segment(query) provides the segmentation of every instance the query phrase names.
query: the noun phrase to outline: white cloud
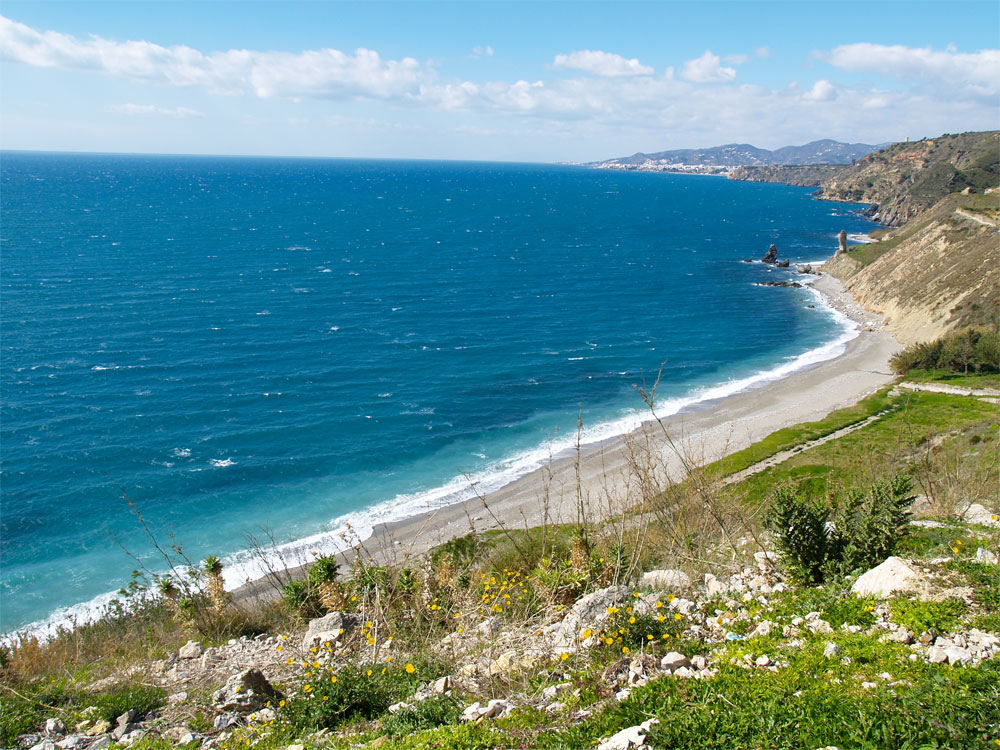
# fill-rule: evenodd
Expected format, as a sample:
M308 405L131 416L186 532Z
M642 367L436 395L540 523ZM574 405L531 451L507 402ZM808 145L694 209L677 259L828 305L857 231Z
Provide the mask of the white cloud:
M726 63L734 65L741 65L746 63L750 59L748 55L744 54L735 54L731 55L726 55L723 59Z
M478 57L493 57L495 53L493 47L489 45L484 46L477 46L473 48L473 56Z
M829 81L822 79L816 81L811 90L804 94L805 100L818 101L829 101L837 97L837 89Z
M912 81L943 95L970 95L986 98L994 98L1000 94L1000 49L984 50L973 53L959 53L953 50L937 51L927 48L913 48L900 45L883 45L868 43L857 43L839 46L827 53L820 53L820 57L836 67L847 72L867 72L889 75L905 81Z
M754 54L757 58L767 60L765 59L770 59L771 55L770 47L766 46L762 46L755 49Z
M728 82L734 80L736 76L736 72L734 68L722 66L719 56L713 54L709 49L701 57L685 62L680 75L686 80L697 83Z
M651 67L642 65L637 58L627 59L617 54L602 51L580 50L565 54L557 54L551 66L558 69L575 69L584 71L598 76L609 77L644 75L652 75L655 71Z
M902 91L868 84L846 85L831 74L805 90L794 85L771 87L736 83L736 70L711 52L654 76L652 68L610 53L584 50L557 56L552 66L577 73L520 80L473 81L454 78L442 80L434 66L408 58L384 61L375 51L361 49L352 54L330 49L294 53L240 49L207 53L183 46L164 47L145 41L117 42L94 36L79 38L55 32L42 32L0 17L0 56L34 66L87 71L167 86L196 87L212 93L300 99L377 100L410 108L401 116L398 110L361 105L363 121L343 120L340 130L371 134L382 120L421 121L415 111L446 111L453 126L505 134L544 133L526 152L542 157L542 142L565 158L586 141L609 156L649 144L646 150L745 141L772 148L822 137L877 142L907 135L996 127L996 101L981 94L1000 87L995 51L966 54L865 45L838 47L825 57L841 70L880 70L920 84ZM199 118L198 111L147 104L127 104L112 108L121 115ZM287 127L287 111L272 121ZM318 110L313 129L326 112ZM381 125L382 131L403 126Z
M206 54L186 46L165 47L145 41L115 42L92 35L87 41L53 31L39 32L25 25L0 16L0 53L4 58L35 66L99 71L113 75L177 86L202 86L214 93L237 93L251 91L261 98L281 96L307 96L321 98L363 98L386 99L416 92L422 80L433 76L413 58L382 61L377 52L361 48L352 55L333 49L311 50L295 53L236 50Z
M184 107L177 107L172 109L159 107L152 105L143 105L130 103L110 107L110 111L128 115L149 115L164 116L176 118L197 117L204 117L204 114L196 110Z

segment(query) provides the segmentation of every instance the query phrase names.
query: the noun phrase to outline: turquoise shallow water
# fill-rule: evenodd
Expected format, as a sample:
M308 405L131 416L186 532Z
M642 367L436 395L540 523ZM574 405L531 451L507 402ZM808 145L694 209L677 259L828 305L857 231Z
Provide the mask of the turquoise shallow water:
M336 530L347 514L361 530L372 521L370 507L383 519L460 497L472 476L485 490L526 472L573 431L580 411L590 440L619 432L633 423L639 377L665 363L663 396L680 406L714 383L733 390L741 378L831 355L844 328L807 290L754 286L789 274L740 260L760 256L772 241L792 261L820 260L833 252L837 231L863 232L872 226L843 205L817 202L804 189L693 176L609 172L548 165L4 153L2 160L2 513L0 517L0 631L86 613L98 596L122 586L134 565L122 545L157 568L158 562L122 496L127 491L157 533L171 532L193 558L236 555L265 526L282 542ZM230 584L247 574L235 558L229 568Z

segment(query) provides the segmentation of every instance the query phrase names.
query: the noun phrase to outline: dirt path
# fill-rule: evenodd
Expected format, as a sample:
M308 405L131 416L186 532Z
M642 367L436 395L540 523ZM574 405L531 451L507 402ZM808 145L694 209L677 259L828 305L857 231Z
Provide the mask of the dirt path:
M806 450L840 438L872 423L891 411L886 410L853 424L849 425L822 437L802 443L791 448L777 453L740 471L726 477L723 481L724 486L740 481L781 463Z
M967 211L961 208L955 210L955 213L962 217L993 228L997 228L996 223L986 218Z
M984 388L977 389L959 386L933 383L925 383L905 382L897 383L898 388L915 391L924 391L956 395L979 397L1000 397L1000 389Z

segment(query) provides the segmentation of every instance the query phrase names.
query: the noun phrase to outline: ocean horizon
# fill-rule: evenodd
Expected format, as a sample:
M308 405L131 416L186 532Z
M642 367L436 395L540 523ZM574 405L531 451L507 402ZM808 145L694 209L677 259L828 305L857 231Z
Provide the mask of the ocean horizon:
M195 562L212 553L226 559L227 587L254 577L246 536L273 537L291 562L340 548L346 522L362 537L376 525L499 488L573 447L579 418L586 444L629 432L647 415L635 388L662 370L657 413L664 416L766 383L840 353L854 331L810 288L762 287L761 282L799 279L793 264L821 261L834 253L838 231L862 236L874 226L851 205L815 201L810 189L687 175L601 171L578 166L508 163L4 152L0 169L2 280L2 512L0 516L0 632L40 631L94 617L139 564L161 573L163 564L125 498L132 499L160 540L175 539ZM793 267L779 270L757 262L772 242Z

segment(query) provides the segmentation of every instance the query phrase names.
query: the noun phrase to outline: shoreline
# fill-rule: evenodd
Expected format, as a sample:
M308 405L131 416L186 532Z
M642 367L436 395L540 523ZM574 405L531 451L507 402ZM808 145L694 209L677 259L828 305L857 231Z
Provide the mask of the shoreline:
M843 353L731 395L703 402L661 420L675 447L665 444L660 425L652 416L633 431L584 446L571 455L555 456L546 464L486 494L373 526L371 534L335 557L348 567L358 552L376 564L401 564L440 544L474 531L479 533L504 528L529 528L548 523L564 523L576 520L578 491L591 519L603 518L624 506L633 480L629 475L629 448L639 443L645 450L651 447L662 461L662 480L680 481L685 473L679 452L703 465L744 448L781 428L820 419L835 410L851 405L895 379L888 366L889 357L902 347L884 327L881 317L864 309L838 280L825 273L810 285L832 309L854 322L857 335L849 340ZM277 595L274 581L265 576L234 588L231 593L235 602L267 602ZM302 576L305 565L283 569L282 576Z
M556 452L543 464L486 493L386 521L373 521L365 536L337 546L340 552L328 551L348 568L359 550L377 564L401 564L446 541L471 533L575 521L577 510L577 460L579 456L579 490L590 520L605 519L624 506L635 479L630 476L629 448L640 444L640 450L656 452L659 482L682 480L684 471L677 449L701 465L742 449L781 428L821 418L833 410L855 403L894 378L888 368L888 357L901 347L884 328L880 316L864 310L834 277L824 274L804 285L820 296L824 304L853 322L855 335L836 356L800 367L784 375L768 376L775 368L750 376L763 378L734 393L698 400L661 419L676 448L665 445L660 425L650 413L643 417L640 425L626 432ZM256 576L227 588L236 603L264 604L278 599L281 581L304 575L308 557L340 535L336 529L287 543L293 549L270 556L266 564L256 561ZM45 639L67 624L50 617L6 634L3 639L26 632ZM82 624L101 617L98 606L93 615L70 623ZM85 604L116 598L113 591Z

